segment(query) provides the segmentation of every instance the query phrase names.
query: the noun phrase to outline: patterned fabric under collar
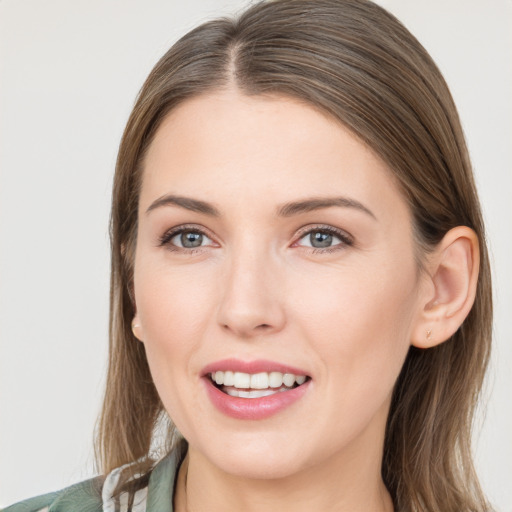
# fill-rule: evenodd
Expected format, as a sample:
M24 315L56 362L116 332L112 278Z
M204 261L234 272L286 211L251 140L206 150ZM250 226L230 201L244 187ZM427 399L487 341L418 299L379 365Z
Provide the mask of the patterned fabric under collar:
M123 466L114 470L104 478L98 477L75 484L62 490L33 498L17 503L1 510L0 512L173 512L173 498L178 470L188 448L186 441L181 441L171 452L158 462L152 471L147 485L135 493L132 506L129 507L129 496L127 492L122 493L116 498L111 497L118 483L122 470L130 465Z

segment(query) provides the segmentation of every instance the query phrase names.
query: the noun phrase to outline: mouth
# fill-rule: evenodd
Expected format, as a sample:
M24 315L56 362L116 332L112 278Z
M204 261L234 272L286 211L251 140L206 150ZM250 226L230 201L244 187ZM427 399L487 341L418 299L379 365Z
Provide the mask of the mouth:
M290 391L298 387L303 385L311 379L308 375L289 373L284 373L276 371L268 372L248 373L226 370L218 370L207 374L209 379L214 386L223 393L233 397L253 399L271 396L280 393Z
M206 393L214 407L223 414L238 420L263 420L290 408L296 408L298 403L304 403L308 396L312 396L312 378L302 369L277 362L268 360L260 360L244 361L237 358L233 358L215 362L203 368L201 375L205 388Z

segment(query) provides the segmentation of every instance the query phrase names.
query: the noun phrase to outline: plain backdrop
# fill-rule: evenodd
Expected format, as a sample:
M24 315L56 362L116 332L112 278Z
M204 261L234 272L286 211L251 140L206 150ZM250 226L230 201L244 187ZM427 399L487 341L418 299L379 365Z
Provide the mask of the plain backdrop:
M99 409L106 366L109 268L108 225L111 183L118 143L138 89L155 62L177 38L202 21L221 14L237 12L247 1L225 0L0 0L0 505L58 489L93 475L92 440L95 419ZM488 228L493 262L496 306L495 346L486 397L486 416L479 436L475 436L477 468L486 492L499 511L512 512L512 333L510 319L512 311L512 0L381 0L420 40L438 63L450 86L460 112L474 166Z

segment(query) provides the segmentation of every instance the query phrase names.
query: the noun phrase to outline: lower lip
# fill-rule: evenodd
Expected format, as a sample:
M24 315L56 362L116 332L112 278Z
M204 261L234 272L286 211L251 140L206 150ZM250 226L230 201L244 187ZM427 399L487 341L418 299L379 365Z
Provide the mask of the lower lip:
M238 419L251 420L259 420L267 418L281 411L299 400L305 393L309 387L310 380L299 386L288 391L278 392L272 395L258 398L248 398L234 397L227 394L218 389L212 382L209 377L205 377L204 380L209 397L216 408L225 415Z

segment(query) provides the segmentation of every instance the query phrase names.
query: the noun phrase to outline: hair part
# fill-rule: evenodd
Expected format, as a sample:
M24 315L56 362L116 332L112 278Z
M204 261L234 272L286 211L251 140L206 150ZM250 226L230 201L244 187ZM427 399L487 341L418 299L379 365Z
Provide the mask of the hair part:
M426 51L397 19L380 7L367 0L280 0L256 3L235 19L222 18L208 22L187 33L161 58L143 85L126 127L119 150L114 181L110 236L112 249L109 364L103 409L98 421L96 449L98 467L103 474L130 462L139 461L130 472L149 472L157 457L151 450L156 427L166 414L150 374L143 345L131 334L131 321L135 312L132 292L139 195L145 155L163 119L180 103L199 95L235 85L245 95L284 95L303 101L341 122L388 165L411 209L419 256L433 249L450 229L462 224L473 229L479 238L480 258L479 281L474 306L459 330L446 343L424 350L411 347L394 390L386 431L382 475L398 511L478 511L491 510L481 490L473 466L471 451L471 426L490 353L492 309L491 278L482 217L462 128L452 97L442 75ZM177 434L170 422L160 449L165 453L176 444Z

